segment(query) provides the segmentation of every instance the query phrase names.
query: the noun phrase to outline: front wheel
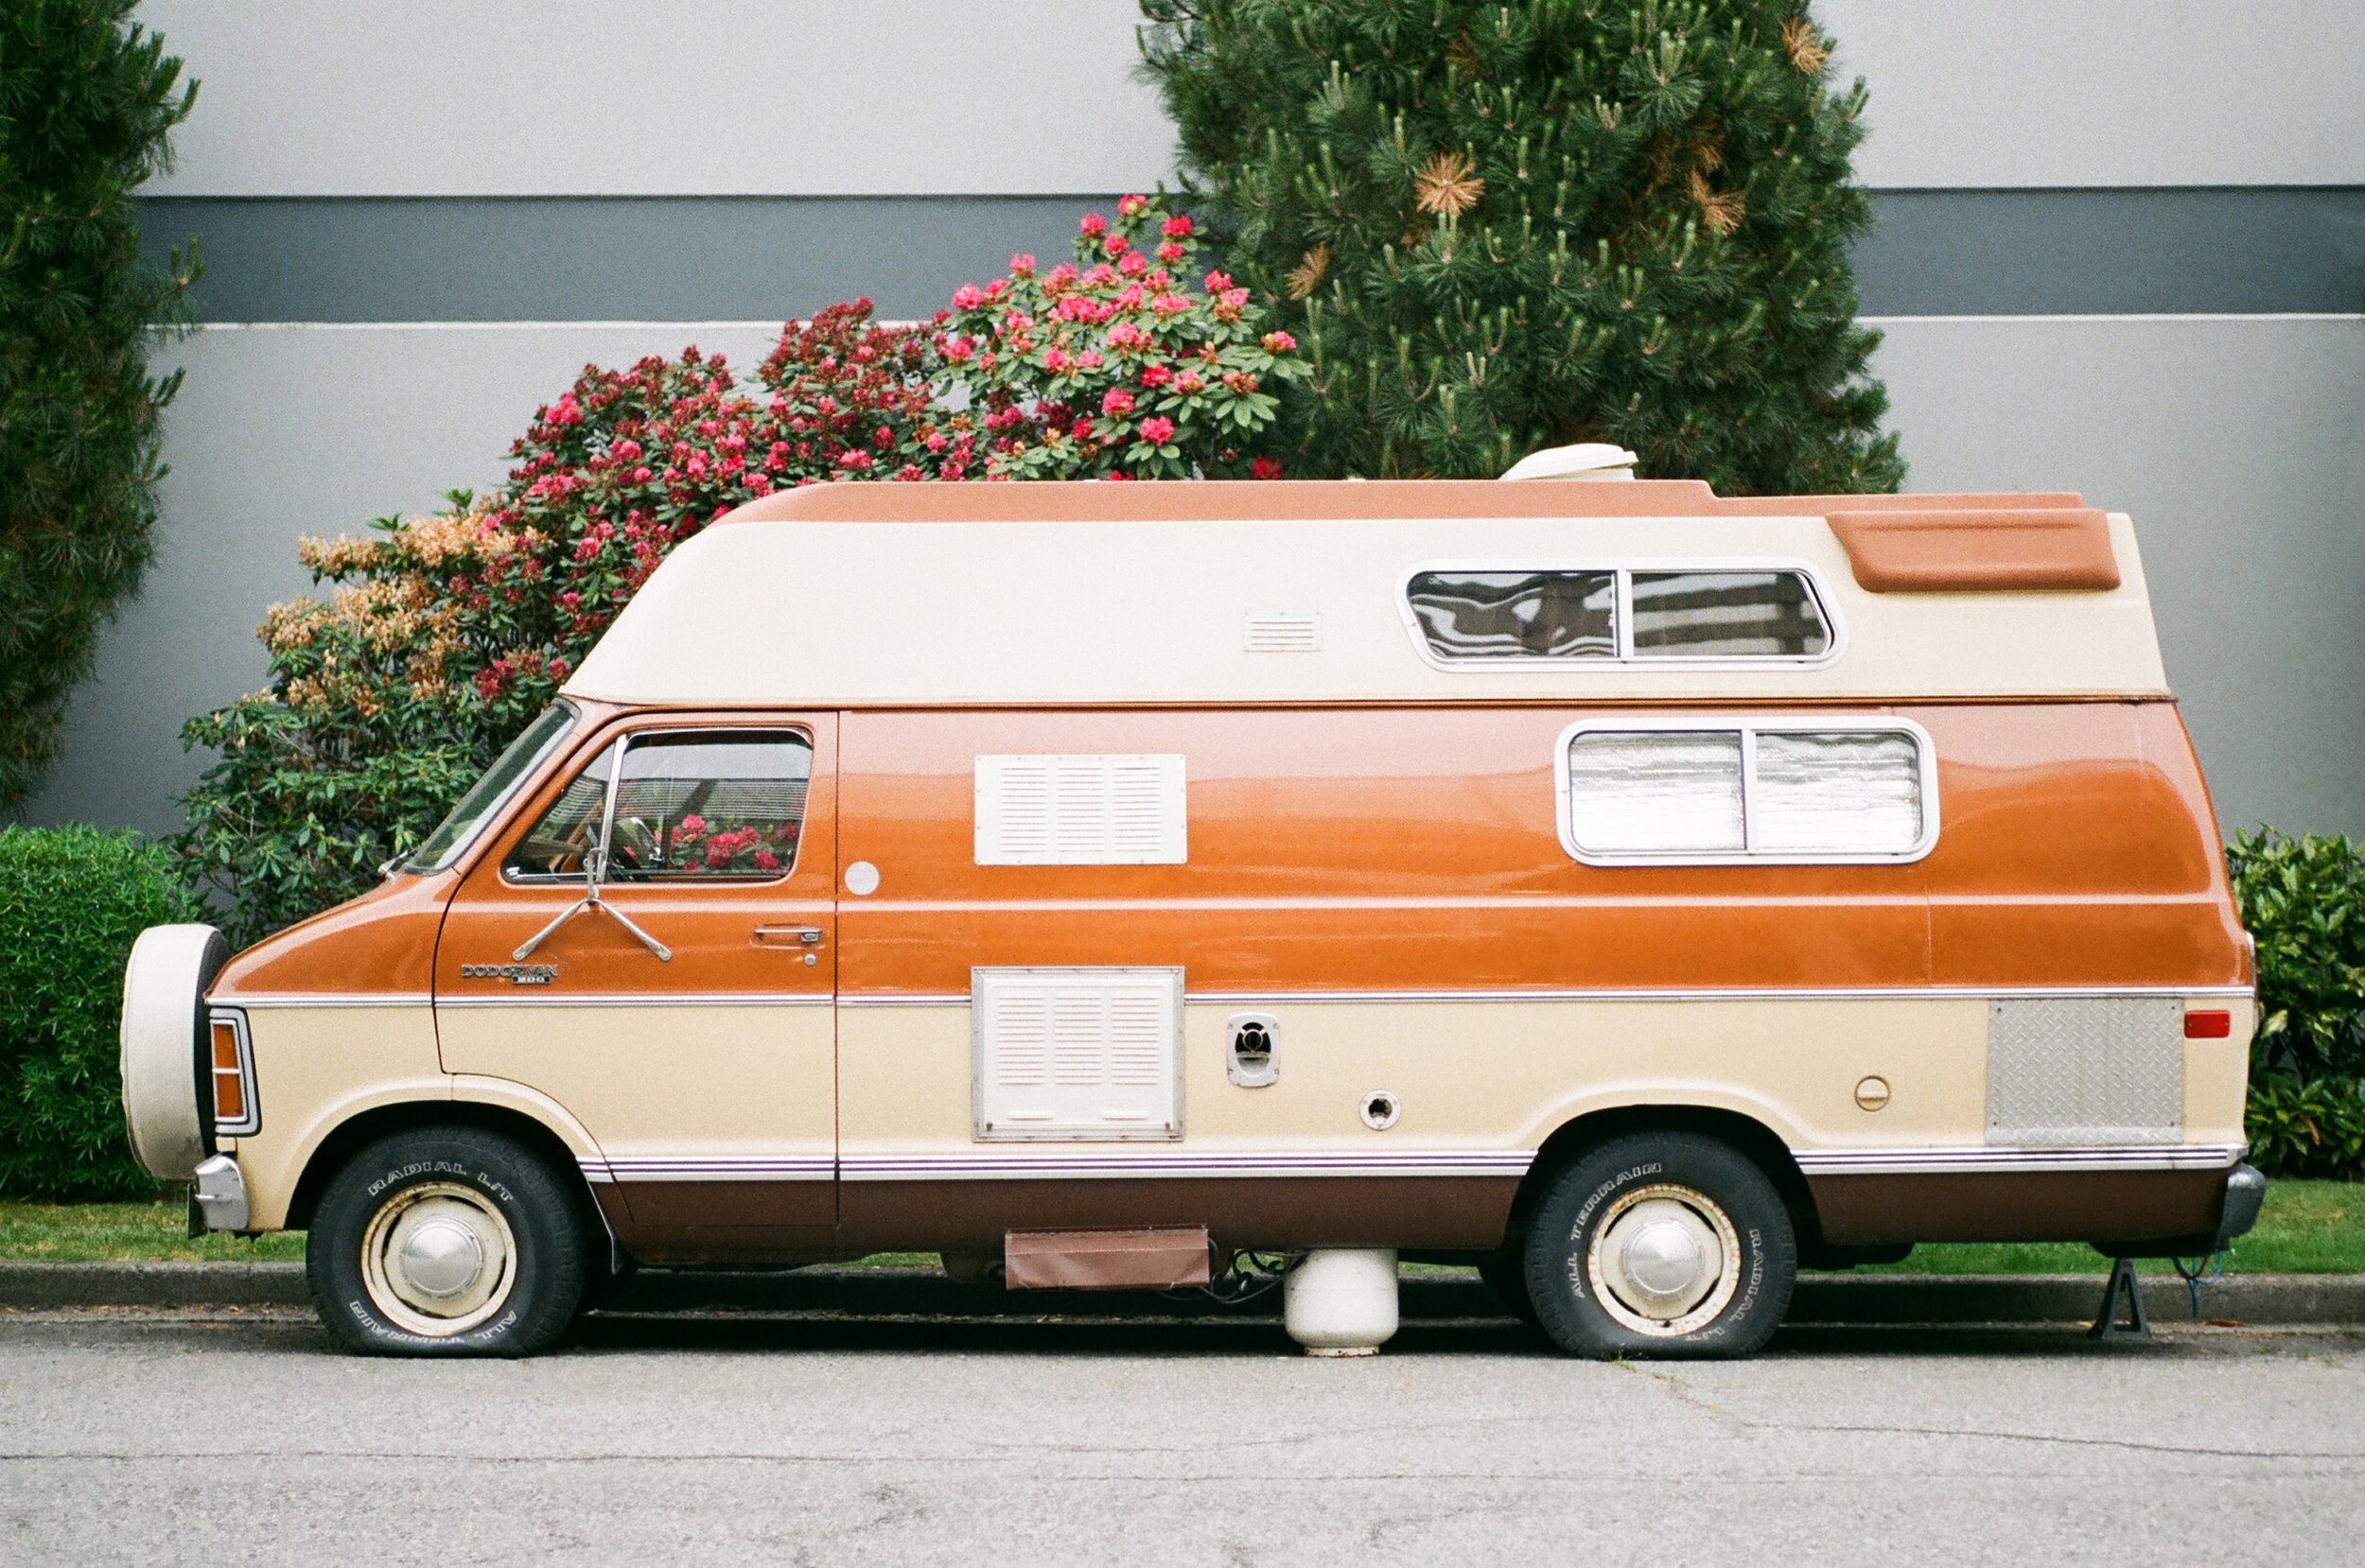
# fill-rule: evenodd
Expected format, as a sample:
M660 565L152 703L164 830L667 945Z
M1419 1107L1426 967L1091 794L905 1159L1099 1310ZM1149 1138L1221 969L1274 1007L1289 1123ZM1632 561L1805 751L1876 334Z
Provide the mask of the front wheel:
M349 1347L371 1353L523 1356L546 1348L567 1328L583 1298L587 1262L584 1230L573 1196L538 1156L512 1141L478 1128L419 1129L384 1138L363 1149L331 1179L317 1207L307 1240L307 1277L324 1324Z
M1552 1177L1531 1220L1526 1243L1526 1281L1540 1326L1566 1351L1597 1358L1743 1356L1761 1347L1776 1329L1790 1300L1797 1265L1793 1227L1778 1193L1756 1163L1729 1146L1695 1133L1668 1132L1622 1135L1579 1157Z

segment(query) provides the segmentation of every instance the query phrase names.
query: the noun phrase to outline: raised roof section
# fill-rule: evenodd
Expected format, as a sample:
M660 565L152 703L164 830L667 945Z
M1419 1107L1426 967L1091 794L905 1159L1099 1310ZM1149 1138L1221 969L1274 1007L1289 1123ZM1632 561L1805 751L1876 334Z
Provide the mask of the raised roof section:
M1479 481L850 484L810 487L754 501L675 549L567 686L575 696L646 705L872 706L1526 700L1790 701L2164 694L2165 685L2131 525L2068 494L1722 498L1697 480L1608 483ZM1447 667L1424 656L1403 594L1413 571L1636 567L1656 570L1779 565L1806 568L1839 630L1837 653L1819 662L1543 659ZM1314 632L1283 639L1284 653L1248 631L1281 618Z

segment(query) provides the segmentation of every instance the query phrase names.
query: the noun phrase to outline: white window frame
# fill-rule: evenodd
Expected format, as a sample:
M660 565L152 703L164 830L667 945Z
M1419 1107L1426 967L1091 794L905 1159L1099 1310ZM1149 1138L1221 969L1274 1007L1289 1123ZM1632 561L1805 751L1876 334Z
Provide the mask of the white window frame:
M1753 713L1672 717L1603 715L1577 721L1559 733L1554 754L1556 832L1565 850L1578 862L1603 867L1638 865L1901 864L1920 861L1933 851L1940 832L1936 750L1928 730L1912 720L1894 715ZM1569 753L1573 740L1585 732L1740 732L1742 741L1743 845L1754 828L1757 740L1760 734L1903 734L1914 740L1919 770L1922 833L1911 846L1898 851L1808 851L1728 850L1606 852L1585 848L1575 841Z
M1800 558L1783 557L1583 559L1530 557L1512 559L1427 561L1413 565L1401 575L1395 594L1399 615L1419 656L1433 669L1455 672L1478 670L1532 674L1594 668L1630 668L1730 671L1822 668L1838 660L1848 649L1848 629L1815 566ZM1607 573L1613 575L1615 653L1609 656L1508 655L1454 657L1439 653L1430 642L1410 600L1413 579L1428 573L1550 573L1554 572ZM1831 636L1828 649L1815 655L1689 655L1637 652L1633 642L1632 575L1638 572L1792 572L1800 576Z
M745 724L620 726L598 736L580 770L566 775L560 792L586 775L605 750L614 749L601 794L599 845L606 845L613 831L615 809L626 753L641 741L686 737L743 736L765 739L794 739L804 742L817 773L818 742L811 727L798 723L758 723ZM606 881L604 888L696 885L722 888L769 887L790 880L802 862L804 821L800 819L797 855L776 874L740 875L673 875L643 881ZM517 872L507 863L514 845L499 856L499 876L504 885L520 888L576 887L587 885L588 865L584 876ZM806 814L810 817L813 773L809 773ZM539 816L527 828L539 824Z

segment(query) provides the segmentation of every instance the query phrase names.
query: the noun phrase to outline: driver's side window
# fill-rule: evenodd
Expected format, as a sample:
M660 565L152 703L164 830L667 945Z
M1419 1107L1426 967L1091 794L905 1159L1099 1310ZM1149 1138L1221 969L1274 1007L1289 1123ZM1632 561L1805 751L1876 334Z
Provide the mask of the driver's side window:
M812 744L797 732L698 731L629 738L619 770L613 744L587 764L509 857L503 871L511 880L582 882L607 821L609 782L616 779L612 837L604 876L610 884L688 880L773 880L789 873L795 862L811 774Z

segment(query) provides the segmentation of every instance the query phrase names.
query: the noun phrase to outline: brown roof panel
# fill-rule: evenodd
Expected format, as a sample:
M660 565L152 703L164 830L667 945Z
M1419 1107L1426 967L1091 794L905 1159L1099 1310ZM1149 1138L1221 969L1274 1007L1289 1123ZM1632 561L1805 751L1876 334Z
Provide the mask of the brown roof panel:
M1425 516L1570 517L1751 516L1827 515L1838 509L1863 513L2059 510L2083 504L2074 493L1825 496L1719 497L1706 482L1690 479L1620 481L1393 480L1389 481L1196 480L1174 481L837 482L783 491L739 507L724 521L1193 521L1238 518L1319 519Z
M1826 514L1830 526L1847 552L1857 582L1871 592L2110 590L2122 582L2104 512L2073 506L2013 509L1983 506L1926 510L1833 510Z

